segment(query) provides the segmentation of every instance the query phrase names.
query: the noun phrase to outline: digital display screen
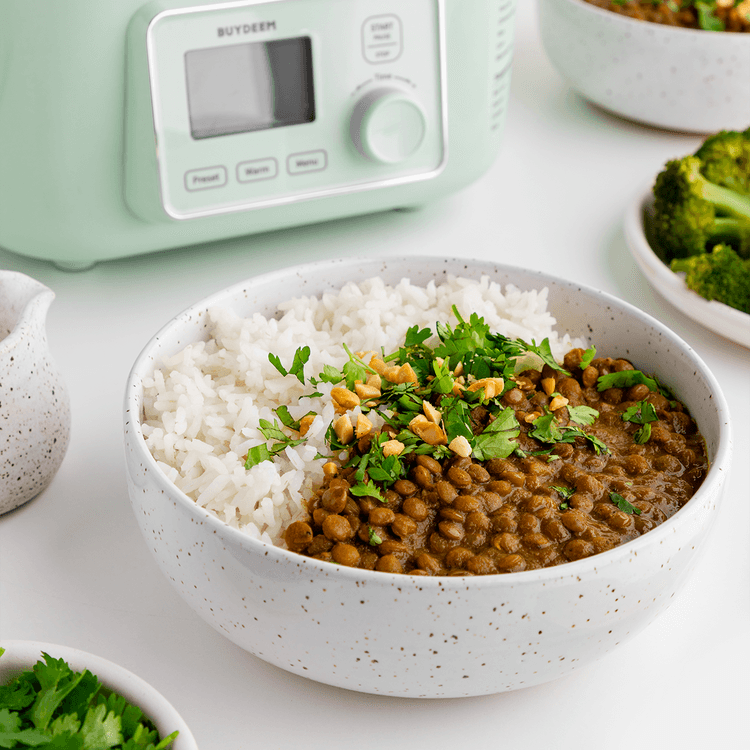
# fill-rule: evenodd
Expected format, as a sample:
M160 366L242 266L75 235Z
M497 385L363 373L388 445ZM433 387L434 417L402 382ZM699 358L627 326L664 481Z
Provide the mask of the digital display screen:
M311 44L309 37L295 38L195 50L185 52L185 62L190 128L193 139L200 139L312 122L315 118Z

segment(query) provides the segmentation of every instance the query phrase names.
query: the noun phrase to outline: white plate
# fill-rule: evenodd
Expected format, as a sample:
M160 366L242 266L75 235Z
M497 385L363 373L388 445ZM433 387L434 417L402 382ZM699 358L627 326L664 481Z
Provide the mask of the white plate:
M644 220L648 220L653 208L653 198L650 189L638 196L631 204L626 213L624 225L625 237L633 258L653 288L669 302L690 318L723 337L750 348L750 315L716 301L709 301L687 287L684 280L684 274L673 273L659 258L654 252L649 243L644 226Z

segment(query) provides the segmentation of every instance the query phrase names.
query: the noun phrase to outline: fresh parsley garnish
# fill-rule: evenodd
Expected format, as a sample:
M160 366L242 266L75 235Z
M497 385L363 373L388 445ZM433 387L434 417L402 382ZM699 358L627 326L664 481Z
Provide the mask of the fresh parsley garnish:
M576 427L567 426L561 427L558 423L554 414L548 412L532 422L532 428L529 432L528 436L545 443L574 443L577 438L581 438L589 442L597 455L610 453L609 449L604 442L594 435Z
M632 504L621 495L619 493L612 491L609 496L612 503L621 510L629 514L641 515L641 510Z
M640 384L646 385L650 390L661 394L667 397L671 397L671 393L654 378L646 375L641 370L622 370L624 371L614 372L600 376L597 380L597 390L601 392L613 387L622 388L628 388Z
M587 349L586 349L582 357L579 365L581 370L586 369L590 365L594 358L596 354L596 348L593 346Z
M295 376L304 385L304 365L309 359L311 351L309 346L305 346L297 349L293 358L292 366L287 371L278 356L270 352L268 358L271 363L284 376L291 374Z
M575 493L576 489L562 486L551 485L551 489L555 490L561 497L562 501L559 506L560 510L566 510L570 507L568 502Z
M372 546L376 546L382 543L382 540L372 527L368 526L368 543Z
M137 707L118 694L110 691L89 671L76 672L62 659L57 659L42 651L42 658L29 670L22 672L0 688L0 748L50 747L59 750L166 750L178 735L177 731L162 739L152 721ZM0 658L5 651L0 647Z
M288 447L294 447L305 442L304 438L297 439L293 439L286 435L276 422L271 422L265 419L259 419L259 430L263 436L268 441L275 441L270 445L266 444L262 444L250 448L245 462L245 469L249 469L258 464L268 460L273 460L273 457Z
M644 400L636 403L626 409L622 415L622 420L627 422L642 425L634 434L634 441L638 444L643 444L647 442L651 434L651 423L660 420L653 405L649 402Z
M567 405L569 420L581 425L591 425L599 418L599 412L591 407L585 405L575 406Z
M512 408L508 407L498 414L494 420L476 437L469 441L472 445L474 458L480 461L484 461L494 458L506 458L513 453L517 445L516 441L520 433L520 427Z

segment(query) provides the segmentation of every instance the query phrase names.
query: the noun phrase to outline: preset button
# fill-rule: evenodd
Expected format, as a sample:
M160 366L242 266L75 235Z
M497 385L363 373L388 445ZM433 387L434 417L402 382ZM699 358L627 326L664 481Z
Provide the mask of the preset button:
M187 171L185 175L185 186L188 191L194 191L222 187L227 184L227 169L223 166L216 166Z

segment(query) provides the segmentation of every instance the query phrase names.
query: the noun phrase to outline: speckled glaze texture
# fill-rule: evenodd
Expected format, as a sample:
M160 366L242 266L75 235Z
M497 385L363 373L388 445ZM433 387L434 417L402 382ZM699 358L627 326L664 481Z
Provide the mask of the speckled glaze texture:
M508 691L552 680L604 655L648 625L670 602L694 567L698 551L713 522L731 454L729 412L716 380L688 345L650 316L608 295L542 274L487 262L421 257L382 261L349 259L310 264L257 277L220 293L187 310L161 330L142 352L128 379L125 406L126 462L131 503L147 544L164 574L188 604L220 633L263 660L313 680L368 693L425 698L471 696ZM594 340L602 353L633 358L645 369L656 373L685 400L705 435L712 467L700 491L674 517L637 540L603 554L550 569L484 577L414 577L348 569L267 546L228 527L176 489L159 470L145 446L141 432L142 380L167 355L205 336L205 309L218 303L245 315L258 311L268 315L276 303L301 294L317 294L336 288L349 279L361 280L379 274L390 284L406 277L417 284L450 274L479 278L483 273L504 285L510 282L521 288L549 287L549 305L561 328Z
M684 132L709 133L724 129L745 129L750 123L750 34L735 32L712 32L674 27L635 20L591 5L581 0L538 0L539 22L543 45L552 63L573 88L596 104L618 115L654 126Z
M51 481L63 460L68 446L70 427L70 410L68 394L58 369L50 355L46 334L46 315L55 294L45 286L24 274L0 270L0 514L15 508L39 494Z
M41 657L42 651L57 659L63 658L74 671L80 672L87 669L97 677L103 685L116 692L141 709L153 722L163 738L176 730L180 733L169 750L197 750L197 745L187 725L175 708L153 687L123 667L101 657L67 646L31 641L0 641L0 647L6 650L0 659L0 685L4 685L16 675L31 668Z

